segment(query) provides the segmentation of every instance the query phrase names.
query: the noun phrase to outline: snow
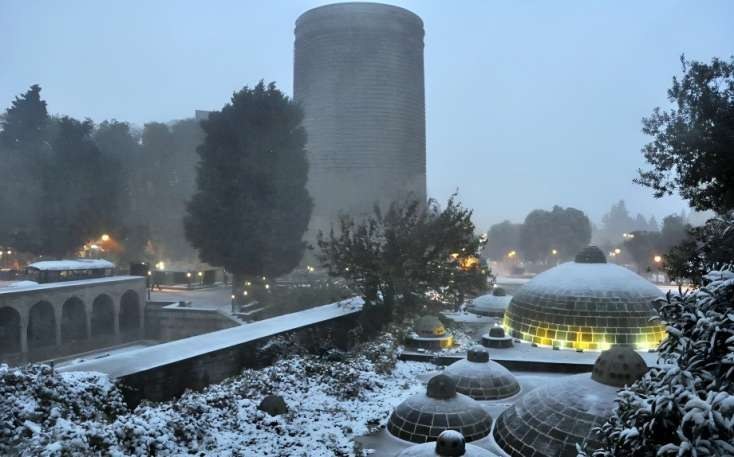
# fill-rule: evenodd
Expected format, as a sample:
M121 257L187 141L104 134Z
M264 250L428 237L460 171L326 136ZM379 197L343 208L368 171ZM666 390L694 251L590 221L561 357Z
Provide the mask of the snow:
M564 295L574 296L595 295L601 291L628 294L636 294L640 296L662 296L662 291L650 282L626 268L614 264L604 263L585 263L567 262L550 269L538 275L526 284L522 290L542 293L548 291L564 290Z
M77 270L88 269L114 269L115 265L111 262L101 259L78 259L74 260L66 260L44 261L36 262L29 265L27 267L45 271Z
M359 296L346 300L272 318L246 324L218 331L195 336L145 348L126 352L97 360L88 361L60 368L60 371L96 371L107 374L113 379L177 362L226 348L294 330L314 324L359 312L364 302Z
M0 429L0 455L4 444L14 445L26 455L60 455L63 451L73 455L145 455L174 456L190 454L226 456L291 456L326 457L356 455L354 438L372 431L385 424L393 408L403 400L426 389L417 378L436 367L416 362L394 362L395 338L388 341L371 342L358 352L343 355L341 360L304 354L291 355L264 369L246 369L239 375L199 392L187 392L179 399L163 403L142 403L133 412L118 408L105 415L101 413L106 398L116 398L118 391L105 376L91 373L57 373L46 368L45 375L34 384L34 373L29 372L23 392L0 398L0 406L14 396L45 395L54 399L51 413L46 409L19 416L25 421L33 421L37 426L32 436L15 429ZM288 414L272 417L258 409L259 402L269 394L282 395L289 408ZM0 411L0 423L6 419L3 414L12 414L11 423L19 413L16 407L2 407ZM93 401L97 414L87 413L83 418L73 413L77 410L87 411L87 403ZM0 371L0 391L13 383L13 378L4 378ZM90 392L92 385L98 394L82 403L79 399Z
M38 285L38 283L34 281L22 280L24 281L18 281L7 284L5 287L17 288L18 287L33 287Z

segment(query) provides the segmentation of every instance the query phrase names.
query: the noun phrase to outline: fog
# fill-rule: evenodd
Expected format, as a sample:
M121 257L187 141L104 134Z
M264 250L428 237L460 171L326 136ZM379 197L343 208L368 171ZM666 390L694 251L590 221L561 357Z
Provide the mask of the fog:
M505 219L520 222L531 209L572 206L585 211L596 224L612 204L623 198L631 212L661 218L688 206L676 197L658 200L631 180L645 163L639 148L648 140L641 132L641 118L665 103L672 76L680 73L679 55L706 61L715 56L729 56L734 38L734 6L727 1L709 2L702 9L692 2L612 2L601 4L541 2L462 2L451 6L441 1L394 1L421 16L425 26L425 53L428 195L443 200L458 188L464 204L475 211L475 222L481 230ZM292 95L293 36L294 19L305 10L326 2L308 1L250 2L218 2L214 5L191 2L128 3L5 1L0 4L0 29L6 45L0 56L0 106L6 107L33 83L41 84L50 112L101 121L112 118L138 125L192 117L195 109L219 109L234 91L261 80L274 81L287 93Z

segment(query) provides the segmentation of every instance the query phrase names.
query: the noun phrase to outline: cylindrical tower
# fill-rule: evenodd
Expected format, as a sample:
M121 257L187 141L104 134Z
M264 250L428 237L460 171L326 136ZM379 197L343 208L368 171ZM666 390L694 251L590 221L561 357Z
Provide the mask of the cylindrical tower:
M319 7L305 12L296 20L294 63L294 98L304 108L310 166L308 188L315 203L309 231L312 238L319 229L328 232L340 212L359 217L370 213L376 203L385 208L393 201L409 198L424 202L426 198L425 119L423 45L423 21L410 11L394 6L372 3L342 3Z

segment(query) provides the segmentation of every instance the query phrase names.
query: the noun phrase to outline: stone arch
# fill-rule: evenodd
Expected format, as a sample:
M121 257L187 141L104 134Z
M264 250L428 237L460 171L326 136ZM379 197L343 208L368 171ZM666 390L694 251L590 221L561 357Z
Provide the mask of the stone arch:
M56 345L56 318L53 307L48 301L40 301L32 306L29 313L29 319L27 332L28 348L32 349Z
M140 299L136 291L128 290L122 295L120 302L120 310L119 319L120 331L128 333L138 331L140 327L141 312L140 309Z
M99 336L111 335L115 333L115 312L113 299L108 294L101 294L95 298L92 305L91 324L91 333L92 337Z
M87 335L87 331L86 312L84 304L80 298L74 296L66 300L62 306L61 323L61 341L64 343L86 339Z
M0 307L0 353L17 353L21 352L21 324L20 313L14 308L8 306L4 307Z

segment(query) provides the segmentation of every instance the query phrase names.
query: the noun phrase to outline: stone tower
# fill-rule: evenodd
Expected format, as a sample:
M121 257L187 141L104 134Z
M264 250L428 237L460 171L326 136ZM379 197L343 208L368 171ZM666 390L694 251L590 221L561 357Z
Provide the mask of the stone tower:
M304 123L308 136L307 148L310 166L308 188L315 203L308 236L312 239L318 230L328 231L341 212L357 217L369 214L376 203L385 209L392 201L408 199L426 200L425 106L424 98L423 23L417 15L398 7L374 3L343 3L318 7L304 13L296 20L294 63L294 99L302 105L305 115Z

